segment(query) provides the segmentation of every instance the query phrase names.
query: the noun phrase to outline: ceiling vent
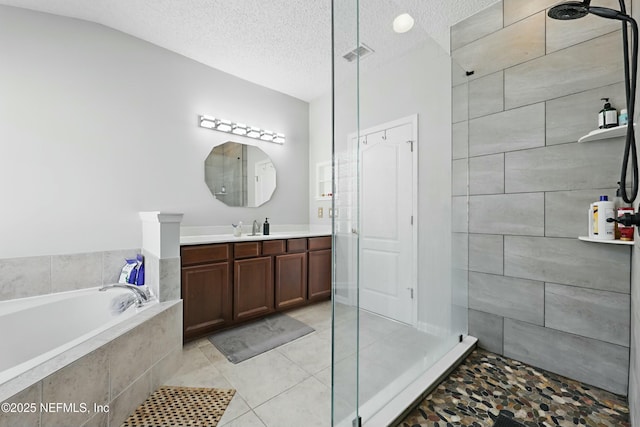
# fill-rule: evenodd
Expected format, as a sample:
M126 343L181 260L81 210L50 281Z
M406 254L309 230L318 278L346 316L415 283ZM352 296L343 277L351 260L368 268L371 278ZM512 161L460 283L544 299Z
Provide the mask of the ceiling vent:
M374 52L373 50L364 44L361 44L358 48L354 49L343 56L344 59L349 62L354 62L358 57L363 58L369 55Z

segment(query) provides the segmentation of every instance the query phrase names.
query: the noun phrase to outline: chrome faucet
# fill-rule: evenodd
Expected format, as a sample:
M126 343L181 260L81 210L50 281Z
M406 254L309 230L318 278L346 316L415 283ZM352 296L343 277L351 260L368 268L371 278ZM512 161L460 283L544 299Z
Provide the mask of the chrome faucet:
M149 296L145 290L141 289L137 286L125 284L113 284L111 285L105 285L100 288L99 291L103 292L109 289L114 288L118 288L127 289L131 291L135 295L136 305L138 307L142 307L144 303L149 300Z
M252 234L250 235L254 236L258 234L259 234L260 230L260 226L256 219L253 221Z

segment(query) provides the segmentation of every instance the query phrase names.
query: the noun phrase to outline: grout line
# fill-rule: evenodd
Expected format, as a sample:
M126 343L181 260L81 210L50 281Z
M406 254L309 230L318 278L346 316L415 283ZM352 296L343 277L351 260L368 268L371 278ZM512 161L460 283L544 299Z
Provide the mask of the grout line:
M547 236L547 232L546 223L547 225L546 216L546 192L542 192L543 196L542 198L543 208L543 236L545 237Z
M547 327L546 308L547 285L547 284L546 280L543 284L543 327Z

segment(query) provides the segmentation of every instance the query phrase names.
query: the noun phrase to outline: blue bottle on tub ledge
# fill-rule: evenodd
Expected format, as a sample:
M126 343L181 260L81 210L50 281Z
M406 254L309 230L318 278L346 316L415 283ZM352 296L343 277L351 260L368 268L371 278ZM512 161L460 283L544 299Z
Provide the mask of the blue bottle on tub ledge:
M141 254L137 254L137 260L138 264L137 273L135 280L135 284L138 286L144 286L145 284L145 277L144 256Z

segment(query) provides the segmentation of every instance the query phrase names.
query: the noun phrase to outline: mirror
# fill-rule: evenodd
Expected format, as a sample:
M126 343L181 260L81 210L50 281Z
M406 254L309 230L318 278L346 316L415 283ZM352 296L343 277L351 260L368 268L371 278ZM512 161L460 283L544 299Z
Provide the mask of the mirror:
M257 207L269 201L276 187L276 170L269 156L258 147L229 141L221 145L214 147L205 161L205 181L214 197L229 206L246 207Z

